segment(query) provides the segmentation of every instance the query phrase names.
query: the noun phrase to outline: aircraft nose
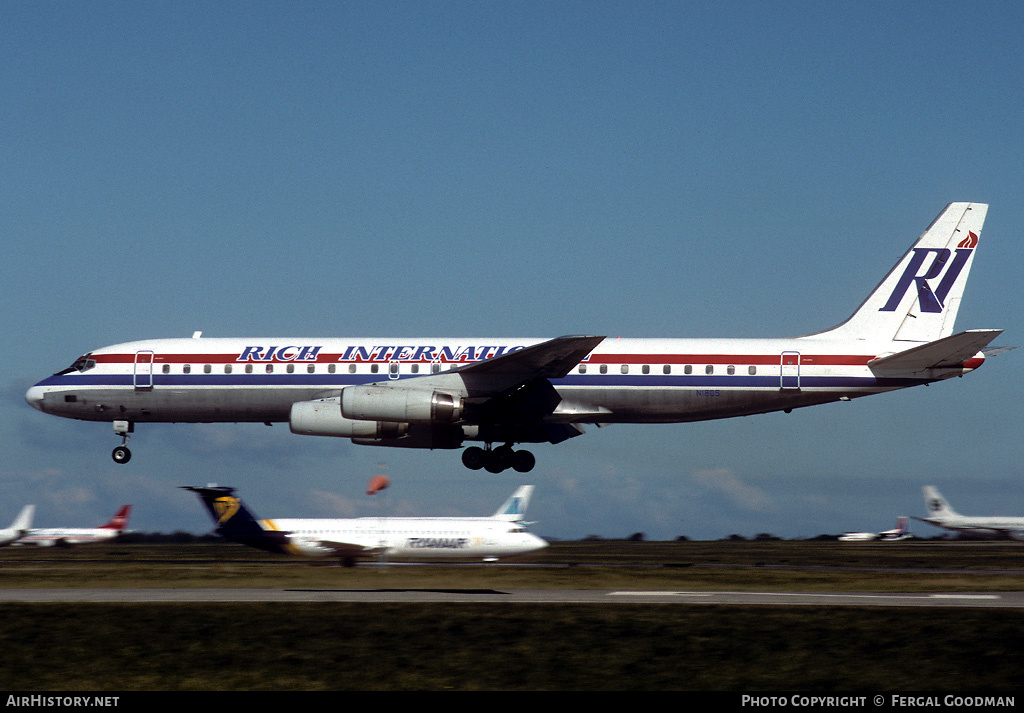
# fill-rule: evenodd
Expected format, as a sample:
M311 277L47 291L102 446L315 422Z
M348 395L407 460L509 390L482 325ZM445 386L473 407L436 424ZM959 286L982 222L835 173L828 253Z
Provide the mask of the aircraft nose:
M42 407L44 395L44 388L38 385L34 385L28 389L25 396L26 402L34 408L38 410L43 411Z

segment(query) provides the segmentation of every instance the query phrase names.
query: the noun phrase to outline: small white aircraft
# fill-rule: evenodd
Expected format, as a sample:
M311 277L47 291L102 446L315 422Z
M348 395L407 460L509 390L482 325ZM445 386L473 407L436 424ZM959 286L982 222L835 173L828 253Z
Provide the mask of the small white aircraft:
M953 203L947 206L850 318L835 328L809 335L776 339L606 339L602 336L566 336L548 340L495 338L479 339L206 338L142 340L95 349L27 390L26 401L41 412L74 419L109 422L122 441L111 453L117 463L129 462L128 438L138 422L287 422L295 434L342 437L360 445L453 450L468 441L483 442L463 450L463 465L496 473L509 468L528 473L536 463L531 451L512 448L517 443L559 443L583 433L583 424L694 422L772 412L852 399L966 375L983 364L986 346L1002 332L998 329L952 332L988 208L982 203Z
M126 528L132 505L123 505L107 523L97 528L42 528L30 529L13 544L18 545L53 546L64 546L95 543L109 540L119 535Z
M271 552L314 557L339 557L346 566L353 566L358 558L376 558L410 560L431 560L455 558L469 558L487 561L537 550L548 546L546 541L526 531L523 519L534 485L522 485L491 517L365 517L353 519L257 519L234 494L235 488L211 485L204 487L186 486L182 488L197 493L216 523L216 532L228 540Z
M0 529L0 546L10 545L22 537L30 528L34 513L35 505L25 505L9 528Z
M924 518L913 518L932 525L961 533L969 537L982 538L1007 538L1024 540L1024 517L987 516L975 517L961 515L952 509L946 500L934 486L923 486L925 505L931 516Z
M910 538L911 534L907 530L908 518L904 516L897 517L897 526L893 529L877 533L868 532L846 533L838 538L839 541L848 542L882 541L887 542L899 541Z

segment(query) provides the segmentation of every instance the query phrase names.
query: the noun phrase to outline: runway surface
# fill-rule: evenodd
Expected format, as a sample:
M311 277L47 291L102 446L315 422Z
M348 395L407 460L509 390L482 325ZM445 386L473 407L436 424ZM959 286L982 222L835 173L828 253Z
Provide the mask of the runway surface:
M545 603L576 604L709 604L803 606L946 607L969 608L1024 608L1024 592L934 593L910 593L904 594L860 593L654 591L446 589L12 589L0 590L0 602L188 603L239 602L393 602L496 603L528 604Z

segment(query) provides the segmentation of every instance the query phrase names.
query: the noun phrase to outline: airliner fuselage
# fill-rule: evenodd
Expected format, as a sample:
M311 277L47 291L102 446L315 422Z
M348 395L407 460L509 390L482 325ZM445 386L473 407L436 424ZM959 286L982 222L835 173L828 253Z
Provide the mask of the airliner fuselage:
M105 421L124 419L139 422L288 422L293 403L314 399L351 386L386 381L393 385L486 358L514 352L544 340L414 340L353 341L334 339L268 339L264 348L250 339L199 338L145 340L101 348L79 358L84 367L43 379L28 392L28 402L45 413L84 420ZM867 363L881 355L904 349L906 345L833 342L806 337L789 339L607 339L564 377L550 380L564 406L554 412L562 422L645 423L698 421L794 408L897 389L965 374L983 363L982 353L956 366L911 376L892 376L873 372Z

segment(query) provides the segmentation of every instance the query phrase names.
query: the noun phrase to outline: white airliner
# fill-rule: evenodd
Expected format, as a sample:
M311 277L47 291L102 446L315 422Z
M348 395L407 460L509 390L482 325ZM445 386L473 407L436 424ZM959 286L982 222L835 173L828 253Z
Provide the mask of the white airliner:
M17 545L60 546L86 544L101 542L109 540L119 535L127 525L132 505L123 505L107 523L97 528L38 528L30 529L13 544Z
M25 505L9 528L0 529L0 546L4 546L9 545L21 538L30 528L35 509L35 505Z
M987 516L975 517L961 515L953 510L937 489L932 486L923 486L925 504L930 516L925 518L913 518L932 525L961 533L969 537L984 538L1008 538L1024 540L1024 517Z
M897 517L897 526L893 529L876 533L871 532L847 533L838 537L839 541L850 542L880 541L889 542L898 541L910 538L911 536L907 529L908 518L904 516Z
M534 485L521 486L491 517L367 517L352 519L277 519L257 520L235 495L235 488L210 485L205 487L183 486L199 495L217 525L216 532L229 540L271 552L316 557L339 557L349 567L359 558L381 557L386 559L421 560L468 558L490 561L498 558L527 553L547 546L546 541L526 531L523 519Z
M356 444L452 450L471 440L485 444L464 449L462 463L473 469L530 471L536 462L531 452L512 448L517 443L557 443L583 433L583 424L688 422L751 415L857 398L963 375L981 366L986 354L982 351L1002 330L952 331L987 210L985 203L952 203L944 210L848 320L828 331L781 339L606 339L600 336L565 336L549 340L492 338L482 339L201 338L144 340L95 349L27 390L26 401L42 412L75 419L111 422L122 443L112 451L115 462L126 463L132 455L125 444L139 422L288 422L293 433L350 438Z

